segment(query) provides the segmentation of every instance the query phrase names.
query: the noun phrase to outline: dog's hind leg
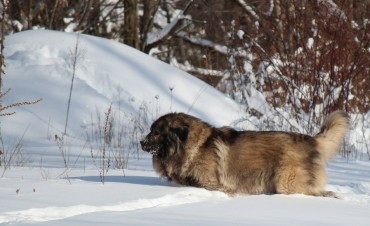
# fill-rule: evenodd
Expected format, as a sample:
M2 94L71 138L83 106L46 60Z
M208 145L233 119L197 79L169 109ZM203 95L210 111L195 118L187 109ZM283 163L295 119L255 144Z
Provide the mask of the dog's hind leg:
M307 171L303 170L300 166L288 166L280 168L280 169L275 178L276 192L278 194L293 194L297 193L309 195L318 195L318 193L312 189L312 185L309 184L309 178L310 176Z

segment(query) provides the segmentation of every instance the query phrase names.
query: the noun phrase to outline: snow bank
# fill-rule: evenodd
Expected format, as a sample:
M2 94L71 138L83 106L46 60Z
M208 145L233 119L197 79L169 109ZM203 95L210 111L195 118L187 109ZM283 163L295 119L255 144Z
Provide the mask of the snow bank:
M103 114L112 102L113 108L125 114L137 114L142 106L147 106L153 118L171 111L186 112L218 125L228 125L241 117L240 107L230 99L203 82L186 73L157 60L123 44L101 38L85 35L80 35L77 49L80 53L72 95L70 117L68 132L71 136L81 137L85 132L82 128L96 113L97 109ZM6 37L5 50L6 73L3 90L11 87L12 91L3 100L6 105L14 102L42 98L42 102L38 104L14 109L18 113L14 116L2 118L2 135L15 137L26 131L25 140L39 141L45 138L51 129L53 134L64 132L68 96L72 74L72 67L68 64L73 54L77 39L77 34L38 30L22 32ZM151 111L156 108L156 112Z

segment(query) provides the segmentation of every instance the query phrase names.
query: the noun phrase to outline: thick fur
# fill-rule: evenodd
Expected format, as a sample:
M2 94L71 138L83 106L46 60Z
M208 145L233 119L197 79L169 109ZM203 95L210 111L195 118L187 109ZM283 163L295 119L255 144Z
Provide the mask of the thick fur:
M211 190L219 190L231 194L241 193L248 194L285 194L300 193L317 196L334 196L334 194L323 190L325 183L325 165L338 150L349 125L348 117L344 112L338 111L328 116L321 129L320 133L313 137L308 135L287 132L273 131L239 131L226 127L216 128L192 116L182 113L172 113L162 116L152 124L150 133L141 142L142 149L153 154L153 167L159 175L179 184L201 187Z

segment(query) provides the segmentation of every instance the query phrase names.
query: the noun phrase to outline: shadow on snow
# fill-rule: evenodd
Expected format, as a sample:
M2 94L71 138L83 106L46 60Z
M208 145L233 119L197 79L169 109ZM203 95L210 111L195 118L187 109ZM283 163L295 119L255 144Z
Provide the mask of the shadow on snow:
M140 185L159 186L175 186L166 180L158 177L140 176L105 176L104 181L104 183L111 183L111 182L116 183L120 183L133 184ZM99 176L82 176L80 177L72 177L69 179L83 180L81 181L97 182L101 183L101 177Z

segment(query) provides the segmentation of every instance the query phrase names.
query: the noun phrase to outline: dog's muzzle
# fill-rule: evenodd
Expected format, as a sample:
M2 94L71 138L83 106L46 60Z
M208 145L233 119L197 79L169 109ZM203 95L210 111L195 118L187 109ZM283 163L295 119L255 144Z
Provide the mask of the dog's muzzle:
M145 139L141 141L140 142L142 150L147 152L153 155L158 155L159 149L160 149L160 145L157 144L152 142L148 141L148 139Z

